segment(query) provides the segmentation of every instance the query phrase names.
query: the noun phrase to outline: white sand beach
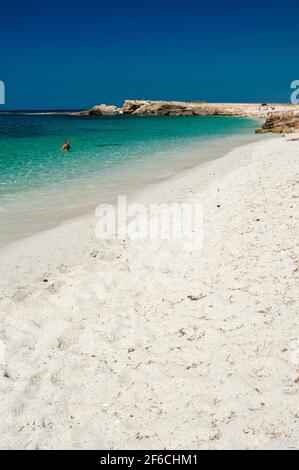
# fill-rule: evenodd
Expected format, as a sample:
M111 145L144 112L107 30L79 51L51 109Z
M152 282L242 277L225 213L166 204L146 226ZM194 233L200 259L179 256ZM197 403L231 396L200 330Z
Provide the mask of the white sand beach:
M136 196L144 201L201 203L204 210L204 243L201 250L193 253L183 250L180 242L122 241L99 241L94 234L96 220L92 215L78 219L0 250L0 302L1 324L0 334L1 392L0 449L294 449L298 444L299 333L298 328L298 196L299 142L290 142L279 136L235 149L224 157L201 165Z

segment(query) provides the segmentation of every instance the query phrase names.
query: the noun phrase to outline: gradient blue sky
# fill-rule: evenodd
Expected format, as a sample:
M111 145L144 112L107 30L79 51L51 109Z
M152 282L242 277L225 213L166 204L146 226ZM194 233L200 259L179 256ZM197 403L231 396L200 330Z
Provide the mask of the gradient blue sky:
M260 2L253 0L246 3L227 1L154 1L142 3L138 1L115 1L103 2L87 0L74 3L66 0L46 2L13 1L1 3L0 50L0 79L6 84L6 105L0 109L40 109L83 108L102 103L120 104L124 98L134 98L224 101L289 101L290 81L299 79L298 54L298 23L299 3L291 0L278 3L268 1Z

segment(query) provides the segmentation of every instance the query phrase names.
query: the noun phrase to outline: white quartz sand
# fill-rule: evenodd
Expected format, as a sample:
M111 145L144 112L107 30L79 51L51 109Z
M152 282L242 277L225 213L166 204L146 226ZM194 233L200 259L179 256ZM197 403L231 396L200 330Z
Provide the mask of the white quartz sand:
M298 188L299 142L287 142L287 138L276 137L236 149L224 157L186 172L141 196L146 201L152 200L202 203L204 210L204 245L200 251L189 253L177 242L98 241L94 236L95 220L92 216L76 220L3 249L0 256L1 300L0 361L1 365L0 448L8 449L294 449L298 443L299 334L296 315L298 311Z

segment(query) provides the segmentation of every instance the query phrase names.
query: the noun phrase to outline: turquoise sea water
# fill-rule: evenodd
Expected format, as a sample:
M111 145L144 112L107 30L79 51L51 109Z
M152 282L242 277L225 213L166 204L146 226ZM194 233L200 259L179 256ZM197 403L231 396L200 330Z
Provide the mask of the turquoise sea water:
M179 171L201 162L221 155L233 146L233 142L238 138L238 143L254 138L254 131L258 126L257 121L250 119L242 119L235 117L141 117L125 116L103 117L78 117L63 115L0 115L0 245L30 234L50 227L66 219L83 213L98 203L113 198L116 194L131 191L176 174ZM72 148L70 153L61 153L60 148L66 139L70 139Z

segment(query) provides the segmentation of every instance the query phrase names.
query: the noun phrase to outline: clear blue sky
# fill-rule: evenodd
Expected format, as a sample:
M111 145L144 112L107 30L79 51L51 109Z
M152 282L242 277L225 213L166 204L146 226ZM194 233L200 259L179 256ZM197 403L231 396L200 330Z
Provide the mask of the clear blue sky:
M120 104L124 98L134 98L225 101L288 101L290 93L289 85L292 80L299 79L298 15L299 11L299 1L287 0L280 2L251 0L250 2L217 1L164 0L141 3L141 1L95 1L87 0L73 3L65 0L47 2L11 0L0 4L0 79L6 83L6 109L38 109L83 108L102 103Z

